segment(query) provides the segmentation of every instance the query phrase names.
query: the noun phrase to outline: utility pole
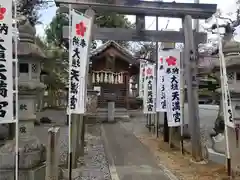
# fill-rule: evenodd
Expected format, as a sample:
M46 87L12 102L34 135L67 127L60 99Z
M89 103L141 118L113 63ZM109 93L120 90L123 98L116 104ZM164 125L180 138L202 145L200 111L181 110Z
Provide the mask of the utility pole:
M199 33L199 19L195 19L194 22L194 27L197 33L198 31ZM199 4L200 2L200 0L194 0L194 3Z
M192 153L193 159L196 161L201 161L202 159L201 145L200 134L200 122L199 118L198 99L198 82L197 78L198 68L198 61L197 57L196 46L194 42L192 26L192 20L191 16L188 15L184 17L183 24L185 40L184 55L184 56L186 70L187 90L188 102L189 124L191 133Z

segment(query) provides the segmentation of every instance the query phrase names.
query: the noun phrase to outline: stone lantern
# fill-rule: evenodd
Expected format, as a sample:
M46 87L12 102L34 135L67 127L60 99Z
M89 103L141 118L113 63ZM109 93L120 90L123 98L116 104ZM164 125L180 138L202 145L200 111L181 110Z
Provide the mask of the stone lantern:
M223 48L223 52L225 57L225 61L227 70L228 83L231 99L233 114L234 120L239 121L240 121L240 43L233 41L226 43ZM216 128L218 132L217 136L213 137L214 140L213 149L219 153L226 154L226 148L225 150L226 144L224 131L224 125L223 127L224 121L223 117L222 96L221 94L222 92L220 87L217 91L219 94L221 101L219 117L218 122ZM240 149L237 144L239 143L240 145L240 142L237 143L235 130L232 128L228 128L229 130L229 142L231 158L231 165L233 170L236 171L240 171L240 157L239 155ZM220 65L218 60L215 63L215 68L214 66L215 71L219 76L220 78L220 73L219 69ZM222 163L224 163L225 158L226 157L222 158Z
M44 179L44 174L45 170L44 166L42 163L45 159L45 149L38 139L34 134L34 122L36 119L36 101L38 93L43 90L45 86L40 81L41 62L47 58L42 51L35 43L35 37L36 31L34 27L32 27L28 20L23 23L25 24L20 24L19 28L19 35L18 50L19 70L18 74L19 80L19 100L18 104L19 126L19 149L20 153L19 160L19 169L20 171L19 180L24 180L29 179L34 180L39 179ZM15 155L15 139L8 142L0 148L0 180L7 179L11 180L14 179ZM36 177L36 173L43 175L43 176L37 175Z

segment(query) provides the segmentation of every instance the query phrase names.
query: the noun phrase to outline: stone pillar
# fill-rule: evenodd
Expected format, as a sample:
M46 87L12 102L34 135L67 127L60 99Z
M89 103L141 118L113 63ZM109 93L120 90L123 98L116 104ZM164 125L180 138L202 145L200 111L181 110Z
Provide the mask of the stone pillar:
M236 137L236 133L235 129L228 127L228 136L229 145L231 160L231 167L234 172L240 172L240 158L239 154L240 150L240 141L237 142ZM219 129L218 135L213 137L213 144L212 149L213 147L214 152L209 152L209 156L217 158L217 162L219 163L226 164L225 160L226 160L225 156L226 152L226 139L224 131L223 134ZM240 110L237 108L236 107L240 105L239 96L240 95L236 93L234 94L235 95L231 94L231 100L233 112L233 116L236 122L240 122ZM222 103L222 98L221 101L220 103ZM220 110L222 113L221 109Z
M46 165L46 175L45 180L58 180L59 170L59 141L60 129L58 128L50 128L48 131L48 143Z
M42 164L45 160L45 148L40 142L36 136L34 136L34 122L36 118L35 112L35 108L36 96L33 94L27 93L29 94L23 93L25 94L19 94L19 105L18 103L19 111L19 171L20 175L19 176L19 180L23 180L30 179L34 180L39 179L39 180L44 179L45 175L45 169L43 164ZM14 179L15 173L14 175L15 167L15 139L8 142L0 148L0 180L10 180ZM35 177L37 170L42 176Z
M108 104L108 122L114 122L115 118L115 102L111 101L109 101Z
M19 109L19 136L20 140L26 139L30 138L33 134L34 128L34 120L36 119L35 108L36 96L34 95L30 95L30 94L28 95L19 95L19 105L18 103Z
M26 93L20 93L19 96L19 150L26 149L27 147L28 151L28 152L23 152L23 159L21 159L21 154L20 157L20 162L19 164L20 168L31 168L38 165L46 159L45 152L45 147L40 143L39 139L35 136L34 131L34 122L36 119L35 108L36 93L31 94L32 92L33 91ZM29 162L27 162L24 156L28 156L29 152Z
M86 107L87 115L96 115L98 106L98 91L93 90L89 89L87 91L87 102Z
M236 133L235 129L231 128L228 127L228 131L229 137L228 136L230 150L231 158L231 166L233 171L236 172L240 173L240 155L239 157L240 151L240 142L238 138L238 142L236 138ZM240 99L239 101L240 94L238 93L236 93L235 97L236 98L232 97L232 102L233 116L236 123L236 124L240 124ZM240 130L238 130L239 132L238 136L240 137ZM232 94L231 96L233 96Z

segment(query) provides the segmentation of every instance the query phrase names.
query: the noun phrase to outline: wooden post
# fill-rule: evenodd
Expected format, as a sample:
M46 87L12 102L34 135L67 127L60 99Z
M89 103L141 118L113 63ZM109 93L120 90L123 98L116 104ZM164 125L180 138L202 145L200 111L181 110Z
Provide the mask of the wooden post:
M159 135L159 121L160 117L160 113L159 111L156 115L156 120L157 118L156 125L156 136L158 139Z
M78 135L80 131L79 131L80 129L79 124L79 120L81 115L76 114L72 114L72 127L71 125L72 129L72 168L76 168L77 167L78 149L79 136Z
M154 122L153 127L153 132L155 135L156 129L156 114L153 114L153 118Z
M172 148L173 132L173 127L169 127L169 143L168 141L169 145L169 148Z
M186 62L186 72L187 88L188 102L189 124L191 133L192 151L192 155L195 161L201 161L202 159L201 145L200 136L200 123L199 119L198 100L198 91L197 72L198 70L196 52L196 47L194 43L192 25L192 17L188 15L184 18L184 24L183 22L185 41L184 55L184 59Z
M78 127L79 125L78 129L79 129L77 136L78 136L77 149L77 157L79 158L81 155L80 150L81 152L81 135L83 123L83 116L80 116L79 118L79 122Z
M168 125L167 112L164 112L164 121L163 134L164 142L169 142L169 129Z
M78 161L79 159L80 164L84 164L84 153L85 137L85 131L86 127L84 126L86 126L87 116L83 116L82 118L81 116L80 126L81 130L80 128L80 136L79 151L79 156Z
M47 152L46 167L46 171L45 180L58 180L59 169L59 152L60 154L59 146L60 128L55 128L53 127L48 130L48 139Z
M9 123L8 126L9 124L8 135L9 139L12 139L10 140L14 139L15 135L15 123Z
M145 127L148 128L148 114L145 114L144 116L146 120L146 124Z
M151 123L152 118L152 115L150 113L148 116L149 125L148 128L149 128L149 132L151 132L151 128L152 122Z

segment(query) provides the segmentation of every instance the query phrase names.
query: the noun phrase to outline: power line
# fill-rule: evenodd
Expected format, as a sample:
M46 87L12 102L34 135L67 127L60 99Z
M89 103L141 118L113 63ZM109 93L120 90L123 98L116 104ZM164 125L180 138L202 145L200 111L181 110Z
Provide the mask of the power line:
M148 29L152 26L155 21L154 19L152 22L146 29Z
M167 23L164 29L163 27L160 31L162 31L168 28L169 22L170 24L170 20L168 17L167 22ZM145 47L143 46L147 43L141 42L136 42L137 44L143 47ZM153 41L148 44L150 45L148 46L153 47L153 44L156 42L154 42ZM151 27L155 20L155 19L154 19L150 26L148 27ZM145 51L147 51L149 50L145 48ZM157 20L158 16L156 19L156 22L158 19Z

